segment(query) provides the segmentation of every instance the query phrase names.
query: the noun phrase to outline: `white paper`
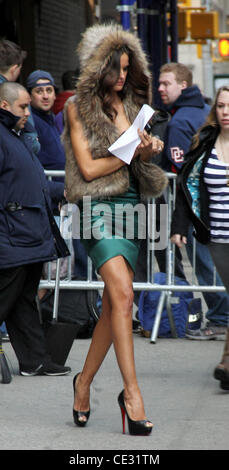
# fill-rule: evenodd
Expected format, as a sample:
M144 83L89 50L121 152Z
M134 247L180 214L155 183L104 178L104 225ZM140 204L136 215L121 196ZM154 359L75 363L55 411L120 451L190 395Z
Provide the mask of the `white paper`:
M126 163L130 164L134 154L136 148L139 144L141 142L140 138L138 134L138 129L143 131L147 123L151 118L154 113L153 107L152 109L148 104L144 104L139 112L130 128L121 135L108 149L111 153Z

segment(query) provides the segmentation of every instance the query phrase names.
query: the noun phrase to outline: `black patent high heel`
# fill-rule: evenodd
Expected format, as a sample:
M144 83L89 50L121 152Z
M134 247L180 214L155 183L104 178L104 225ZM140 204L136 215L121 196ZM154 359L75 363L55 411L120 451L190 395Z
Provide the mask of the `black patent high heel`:
M122 420L123 430L123 434L125 434L125 416L127 416L129 432L129 434L134 435L148 435L151 433L153 426L147 426L147 423L151 422L150 421L146 420L141 420L137 421L131 420L126 409L125 403L124 400L124 390L119 394L118 398L118 402L121 410Z
M87 424L90 414L90 410L85 412L83 411L78 411L73 409L73 415L74 421L77 426L83 427ZM75 386L76 380L80 373L77 373L73 380L73 385L74 395L75 397L75 391L76 393ZM85 420L81 420L82 417L84 417L87 419Z

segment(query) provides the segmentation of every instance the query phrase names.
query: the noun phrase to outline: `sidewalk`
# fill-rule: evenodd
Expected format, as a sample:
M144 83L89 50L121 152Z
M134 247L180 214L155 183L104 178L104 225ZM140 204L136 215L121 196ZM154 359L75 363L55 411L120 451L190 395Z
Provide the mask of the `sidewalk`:
M125 450L130 449L155 451L162 450L218 450L229 449L229 421L228 416L229 394L219 389L219 382L213 379L212 371L222 356L223 341L192 341L185 339L158 339L156 344L151 344L148 339L134 335L137 374L144 399L147 416L155 423L151 436L145 437L121 435L121 414L117 404L117 397L122 388L122 384L113 349L110 350L93 384L91 395L91 415L87 428L79 428L74 425L72 417L72 408L73 396L72 379L76 372L80 371L87 352L90 340L75 340L67 362L72 369L70 376L58 377L19 377L16 359L10 343L4 343L4 348L15 374L10 384L0 384L0 414L1 418L0 437L0 450L7 450L58 450Z
M70 375L61 377L19 377L17 362L10 343L3 344L14 375L11 384L0 384L0 450L62 450L73 451L73 456L78 451L87 456L87 451L126 451L135 450L147 454L171 450L229 450L229 421L228 417L229 393L220 389L219 384L213 377L213 369L221 359L224 341L194 341L186 339L157 339L156 344L151 344L149 339L134 334L137 375L144 399L147 416L155 424L151 435L146 437L130 436L126 425L126 435L122 435L121 415L117 402L117 397L122 388L122 382L113 349L110 350L93 383L91 394L91 414L88 424L85 428L79 428L74 425L72 415L73 393L72 381L75 374L81 370L91 340L75 340L66 363L73 369ZM192 273L184 251L184 265L188 278ZM197 296L203 295L198 291ZM206 307L203 299L204 311Z

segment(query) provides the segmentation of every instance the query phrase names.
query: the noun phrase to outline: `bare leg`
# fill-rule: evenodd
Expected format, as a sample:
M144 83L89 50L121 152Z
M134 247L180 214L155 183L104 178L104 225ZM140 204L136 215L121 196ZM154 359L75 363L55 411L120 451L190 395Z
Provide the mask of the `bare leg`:
M92 341L90 346L84 366L80 375L77 379L77 394L75 394L74 409L80 411L89 411L89 388L94 376L98 370L104 359L112 343L111 320L111 307L107 290L105 285L102 300L102 313L93 333Z
M133 290L132 284L133 278L133 273L126 261L121 256L112 260L109 267L107 262L102 268L100 272L108 289L112 308L111 323L113 343L119 367L123 378L125 393L126 408L131 419L136 420L146 419L142 397L138 386L135 366L132 327Z
M132 283L133 279L133 274L129 266L121 255L109 260L101 267L100 272L105 284L103 300L103 312L94 332L90 348L82 372L77 381L77 393L75 397L74 409L81 411L87 411L89 408L89 386L94 376L106 355L109 348L113 341L117 359L124 383L126 405L130 418L134 420L140 420L145 419L145 415L143 402L137 382L134 359L134 354L132 330L132 317L133 295Z

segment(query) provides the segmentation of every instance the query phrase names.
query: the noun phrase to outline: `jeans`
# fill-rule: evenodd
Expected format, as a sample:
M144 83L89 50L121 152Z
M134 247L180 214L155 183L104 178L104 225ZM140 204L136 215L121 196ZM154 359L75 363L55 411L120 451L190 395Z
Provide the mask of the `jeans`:
M208 309L205 315L206 319L210 322L218 325L227 326L228 322L229 306L229 295L225 292L203 292L203 296L207 305ZM196 239L196 275L199 285L209 285L213 284L213 271L214 265L208 246L200 243ZM190 225L188 234L187 241L186 249L189 260L192 266L193 256L193 227L194 226ZM216 285L223 286L222 280L216 271Z
M34 368L42 363L49 362L50 358L46 350L46 343L44 333L40 323L39 316L35 300L43 266L43 262L10 268L0 270L0 303L1 307L0 312L0 324L5 321L10 340L18 360L20 366L24 365L29 368Z

